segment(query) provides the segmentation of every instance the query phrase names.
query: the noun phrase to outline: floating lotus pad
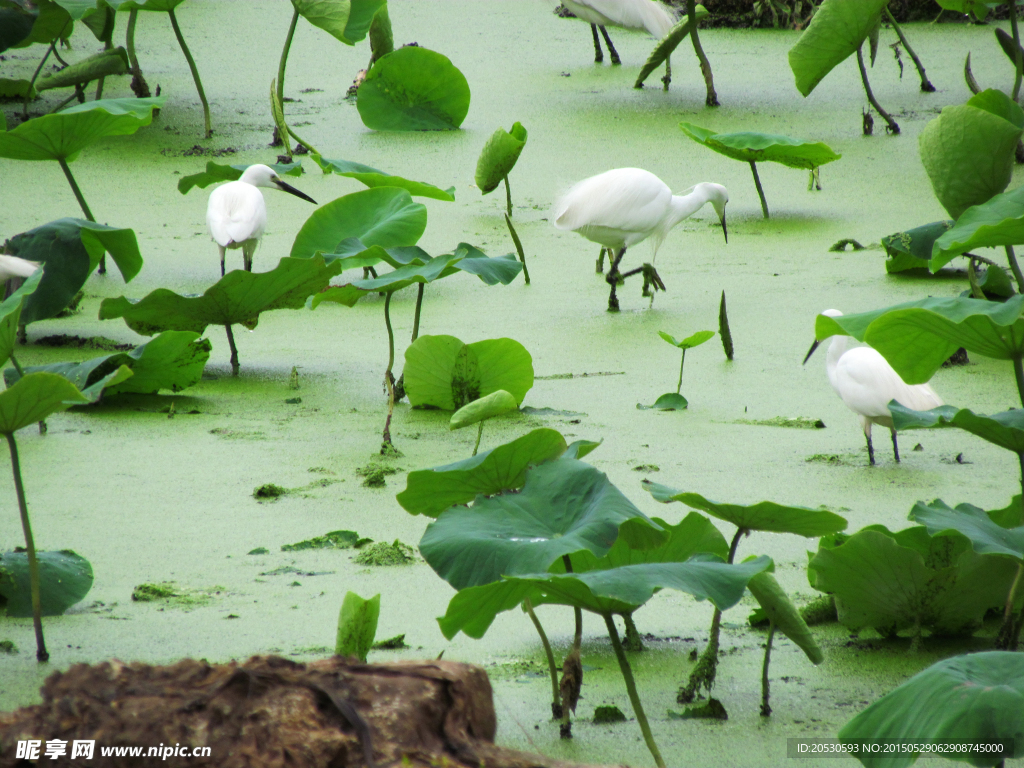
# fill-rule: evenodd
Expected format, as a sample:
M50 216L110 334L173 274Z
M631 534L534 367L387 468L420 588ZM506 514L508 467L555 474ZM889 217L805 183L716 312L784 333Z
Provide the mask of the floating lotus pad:
M357 107L361 118L366 126L374 130L412 131L417 130L453 130L459 128L468 113L470 101L470 89L465 77L445 55L417 46L406 46L381 57L376 61L357 91Z

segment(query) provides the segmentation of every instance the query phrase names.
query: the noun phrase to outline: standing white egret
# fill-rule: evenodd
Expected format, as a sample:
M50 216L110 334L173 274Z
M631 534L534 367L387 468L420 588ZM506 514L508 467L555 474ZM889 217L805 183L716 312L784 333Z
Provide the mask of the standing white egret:
M226 183L214 189L210 194L206 217L209 233L219 246L222 277L225 273L225 253L227 249L242 248L245 271L251 271L253 255L265 229L267 217L265 202L258 187L279 189L316 204L311 197L284 182L273 169L265 165L258 164L247 167L239 180Z
M24 259L14 256L0 254L0 283L4 283L13 278L26 278L31 276L41 265L41 263Z
M900 462L896 432L888 405L894 399L905 407L917 410L927 410L943 405L943 401L929 384L908 385L878 351L868 346L850 347L851 336L837 335L832 337L826 360L827 374L832 387L848 407L859 416L867 443L870 465L875 464L870 428L874 423L888 428L891 432L895 461ZM842 316L843 312L829 308L820 314L830 317ZM805 364L820 343L816 340L804 359Z
M653 0L562 0L564 6L577 17L590 23L595 47L595 63L603 62L603 55L598 34L599 28L608 47L612 64L617 65L621 63L619 56L612 43L605 26L613 26L631 29L645 29L660 41L676 23L675 15L667 6Z
M645 278L643 295L647 295L648 285L664 291L664 285L651 263L645 263L642 267L620 274L618 268L627 248L653 236L654 257L669 231L708 202L712 204L722 224L727 243L725 206L729 199L726 187L708 182L699 183L684 195L673 195L669 187L651 172L635 168L622 168L608 171L581 181L571 188L556 205L553 213L555 228L574 231L605 248L615 250L606 279L610 287L608 311L619 311L616 289L619 282L634 274L643 273Z

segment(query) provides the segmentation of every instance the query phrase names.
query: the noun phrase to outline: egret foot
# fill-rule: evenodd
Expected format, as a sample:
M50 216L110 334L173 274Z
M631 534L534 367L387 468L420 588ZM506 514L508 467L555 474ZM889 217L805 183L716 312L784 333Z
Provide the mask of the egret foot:
M594 41L595 51L595 63L603 63L603 52L600 43L600 39L598 35L597 25L591 23L591 27Z
M645 263L640 267L622 274L618 277L620 283L626 278L636 274L643 274L644 278L644 282L642 290L642 296L647 297L652 296L651 287L654 291L665 290L665 286L653 265L649 263Z
M604 26L599 26L600 30L608 48L610 55L612 65L620 65L621 63L618 53L614 47L606 29Z

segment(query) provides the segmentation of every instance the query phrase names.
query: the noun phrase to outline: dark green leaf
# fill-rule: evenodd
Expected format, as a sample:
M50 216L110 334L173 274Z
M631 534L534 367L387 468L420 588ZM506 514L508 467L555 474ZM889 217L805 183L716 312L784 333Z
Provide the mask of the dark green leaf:
M984 20L989 11L989 5L997 5L986 0L936 0L939 6L944 9L955 11L966 14L973 14L979 20Z
M67 380L51 373L36 373L27 375L12 386L0 392L0 434L12 434L18 430L47 418L50 414L63 410L71 406L87 402L86 398Z
M750 132L728 133L716 133L687 122L681 122L680 127L686 135L696 142L728 157L746 162L775 162L794 168L811 170L827 163L840 159L840 155L822 142L809 142L781 135Z
M205 171L187 176L182 177L178 182L177 189L182 194L186 194L194 187L205 188L215 183L240 179L248 164L227 165L207 160ZM277 163L269 165L281 176L300 176L303 172L301 161L290 163Z
M797 609L772 574L765 572L761 572L750 579L747 587L757 600L772 624L804 651L810 661L816 665L822 663L824 656L809 628Z
M36 20L36 16L16 4L14 7L0 7L0 53L25 41L32 33L34 24ZM10 82L20 82L18 81L6 81ZM27 83L29 81L19 81Z
M954 427L962 429L1003 448L1024 455L1024 409L1014 409L988 416L977 414L968 409L959 409L948 404L926 411L918 411L906 408L894 400L890 402L889 407L897 431L913 429Z
M678 393L665 393L658 397L654 404L648 407L643 407L638 404L638 409L643 410L650 409L670 411L677 410L684 410L688 408L688 402L686 398Z
M89 591L93 582L93 572L89 561L70 550L56 551L36 551L39 569L41 609L42 616L54 616L63 614L69 607L82 600ZM0 596L6 600L6 613L8 618L25 618L33 616L27 552L6 552L0 554Z
M113 49L102 51L84 59L56 72L48 73L38 79L36 83L36 89L41 92L50 89L68 87L84 84L103 77L126 74L130 66L126 51L122 46Z
M67 11L51 0L39 0L34 3L36 11L30 33L19 42L9 45L14 48L23 48L35 43L47 44L56 39L67 40L73 32L73 22ZM19 31L23 25L17 24ZM10 7L8 3L4 5Z
M380 608L380 593L369 599L364 599L353 592L348 592L343 601L338 622L335 655L353 657L365 664L368 652L372 647L378 623Z
M527 141L527 131L519 122L515 122L509 132L499 127L488 140L479 156L475 176L475 182L483 194L488 194L495 189L514 167Z
M935 241L930 265L931 271L936 271L957 256L976 248L995 247L1024 243L1024 186L1006 193L996 195L987 200L964 211L954 226Z
M398 49L376 61L358 90L357 107L365 126L375 130L450 130L459 128L468 112L470 100L470 90L464 75L442 54L420 47L409 46Z
M940 500L936 500L929 505L919 502L911 509L910 518L924 525L932 536L954 531L968 538L976 553L1007 555L1020 561L1024 559L1024 525L1007 529L994 522L985 511L970 504L960 504L954 510Z
M895 273L908 270L921 269L928 270L934 242L955 224L952 220L942 220L892 234L881 239L881 243L887 253L886 269L887 273Z
M338 175L356 179L368 187L372 188L384 186L401 188L407 190L411 195L447 201L454 201L454 187L444 190L428 183L409 180L399 176L395 176L361 164L339 159L327 159L313 152L312 158L325 173L334 173Z
M17 342L17 331L21 321L21 312L24 300L37 288L42 276L42 271L37 270L33 275L26 279L20 288L0 304L0 366L11 356Z

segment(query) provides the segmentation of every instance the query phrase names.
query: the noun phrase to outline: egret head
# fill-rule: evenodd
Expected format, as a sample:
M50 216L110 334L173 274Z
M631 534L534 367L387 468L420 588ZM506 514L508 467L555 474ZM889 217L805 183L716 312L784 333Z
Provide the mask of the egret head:
M836 309L828 309L821 312L820 315L831 317L835 317L842 316L842 312ZM805 365L819 345L821 341L815 340L803 361Z
M276 189L287 192L315 204L315 200L299 190L284 182L273 168L259 163L247 167L241 176L240 181L256 186Z
M695 191L699 191L712 205L722 224L726 243L728 243L726 223L725 207L729 200L728 190L720 184L708 182L703 182L695 186Z

